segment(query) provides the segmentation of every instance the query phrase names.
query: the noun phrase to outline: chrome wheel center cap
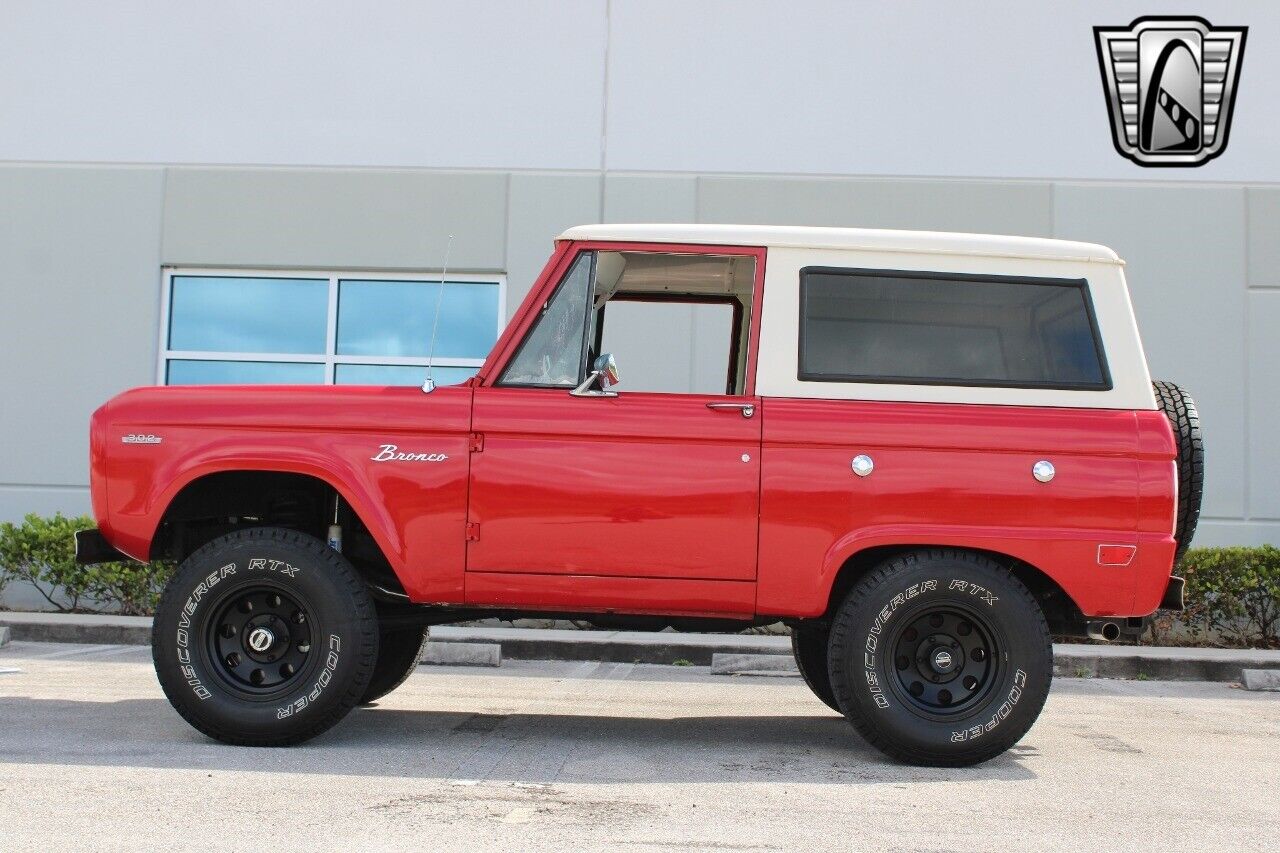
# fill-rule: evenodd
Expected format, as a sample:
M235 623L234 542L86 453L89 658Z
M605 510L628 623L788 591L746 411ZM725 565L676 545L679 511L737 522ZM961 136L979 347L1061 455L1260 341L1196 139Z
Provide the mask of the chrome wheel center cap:
M275 636L268 628L262 627L256 627L247 635L247 643L251 650L258 653L266 652L275 643Z
M939 649L934 653L933 660L933 666L936 671L940 673L948 672L952 667L954 662L952 654L946 650Z

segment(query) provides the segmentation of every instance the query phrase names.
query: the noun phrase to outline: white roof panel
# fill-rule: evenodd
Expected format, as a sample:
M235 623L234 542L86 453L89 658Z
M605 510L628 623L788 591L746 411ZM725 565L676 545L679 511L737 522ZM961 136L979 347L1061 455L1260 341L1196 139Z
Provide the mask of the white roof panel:
M598 224L572 227L558 236L562 240L637 242L861 250L918 253L972 255L1088 261L1113 264L1122 262L1114 251L1102 245L1053 239L947 232L795 226L705 224Z

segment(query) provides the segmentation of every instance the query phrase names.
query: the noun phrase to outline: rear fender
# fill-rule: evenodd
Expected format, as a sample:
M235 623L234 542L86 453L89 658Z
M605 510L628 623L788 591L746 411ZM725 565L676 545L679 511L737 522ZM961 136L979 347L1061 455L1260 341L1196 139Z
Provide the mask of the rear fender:
M1031 565L1059 585L1085 616L1144 616L1155 610L1167 584L1169 567L1175 545L1168 533L1124 533L1070 529L1049 531L1004 527L968 527L937 525L883 525L853 531L838 539L828 550L806 615L816 615L825 610L840 571L855 555L868 549L939 546L986 551L1000 554ZM1099 565L1099 544L1134 546L1134 556L1127 566Z

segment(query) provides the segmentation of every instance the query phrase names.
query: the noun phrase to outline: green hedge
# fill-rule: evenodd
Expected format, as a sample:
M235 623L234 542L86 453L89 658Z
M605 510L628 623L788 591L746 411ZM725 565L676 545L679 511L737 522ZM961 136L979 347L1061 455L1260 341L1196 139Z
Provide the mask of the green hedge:
M166 562L143 564L128 562L83 566L74 563L74 530L95 526L90 517L67 518L59 514L48 519L32 514L20 524L0 523L0 592L8 580L28 581L59 611L108 611L142 615L151 614L174 566ZM1190 550L1179 564L1178 573L1186 578L1186 610L1178 614L1163 614L1152 628L1153 639L1159 644L1176 643L1175 627L1194 643L1280 647L1280 548L1266 545L1258 547L1204 548Z
M1256 547L1201 548L1189 550L1179 564L1177 573L1186 579L1186 609L1175 618L1195 639L1204 642L1216 639L1225 644L1245 646L1280 647L1280 549L1271 544Z
M74 534L75 530L95 527L94 521L86 516L70 518L57 514L50 519L29 513L21 524L0 523L0 592L8 581L17 580L29 582L56 609L64 612L107 611L133 615L148 615L154 611L161 591L173 571L173 564L164 562L148 563L122 562L83 566L74 561Z

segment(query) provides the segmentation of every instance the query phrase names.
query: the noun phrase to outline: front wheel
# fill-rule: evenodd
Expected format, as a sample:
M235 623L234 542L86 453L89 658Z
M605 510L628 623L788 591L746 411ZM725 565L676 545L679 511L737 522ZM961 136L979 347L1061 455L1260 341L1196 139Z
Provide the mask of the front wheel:
M1047 696L1052 676L1052 642L1042 611L1025 586L1005 568L987 557L958 550L921 550L890 559L856 583L833 618L828 650L830 679L836 700L847 717L869 742L898 761L929 766L964 766L980 763L1004 752L1019 740L1035 722Z
M281 746L306 741L331 727L346 715L367 690L378 653L378 627L375 609L363 582L347 560L315 538L282 528L253 528L230 533L203 546L184 561L165 590L155 615L152 638L153 656L159 682L172 705L194 728L217 740L238 745Z

